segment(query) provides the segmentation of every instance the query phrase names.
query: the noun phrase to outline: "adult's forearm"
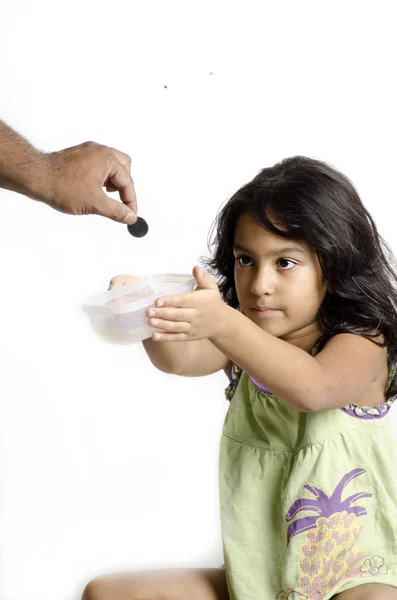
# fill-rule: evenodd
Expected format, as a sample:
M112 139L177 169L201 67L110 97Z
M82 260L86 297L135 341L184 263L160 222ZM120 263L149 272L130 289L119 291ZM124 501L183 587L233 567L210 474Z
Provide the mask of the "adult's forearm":
M0 120L0 187L6 189L23 194L37 200L45 200L48 193L48 155L42 153L36 150L29 142Z

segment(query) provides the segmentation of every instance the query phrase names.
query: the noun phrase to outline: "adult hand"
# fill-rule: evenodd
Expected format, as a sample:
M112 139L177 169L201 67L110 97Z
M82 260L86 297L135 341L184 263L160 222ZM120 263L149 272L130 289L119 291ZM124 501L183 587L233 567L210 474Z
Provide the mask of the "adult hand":
M13 191L43 202L60 211L71 214L98 214L126 224L133 224L136 220L137 205L133 181L130 174L131 160L129 156L115 149L92 142L88 142L57 152L46 154L38 151L25 139L0 120L0 187ZM104 186L108 192L119 191L121 202L108 197L103 190Z
M70 214L95 214L107 217L115 221L127 224L132 224L136 222L137 205L134 184L130 174L131 160L129 156L115 149L92 142L87 142L80 145L46 155L48 179L47 188L41 199L55 209ZM120 202L107 196L103 189L105 187L108 192L118 191L120 196Z

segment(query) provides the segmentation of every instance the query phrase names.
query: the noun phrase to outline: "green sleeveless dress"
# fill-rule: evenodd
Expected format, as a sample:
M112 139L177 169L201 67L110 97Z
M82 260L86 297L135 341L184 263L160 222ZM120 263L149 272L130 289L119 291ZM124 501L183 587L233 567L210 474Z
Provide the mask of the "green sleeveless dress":
M397 587L397 439L391 428L389 411L395 396L376 407L361 408L353 404L340 409L310 413L303 413L291 407L260 386L237 367L233 367L231 382L225 393L230 404L224 423L220 446L219 473L221 520L225 571L231 600L328 600L338 593L366 583L382 583ZM389 385L393 375L392 369L389 374Z

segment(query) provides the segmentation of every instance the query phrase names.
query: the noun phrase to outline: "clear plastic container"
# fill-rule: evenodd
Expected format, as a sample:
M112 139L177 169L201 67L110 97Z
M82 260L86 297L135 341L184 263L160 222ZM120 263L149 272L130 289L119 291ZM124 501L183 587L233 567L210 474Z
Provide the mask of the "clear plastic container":
M154 305L156 299L162 296L187 293L193 291L196 284L195 280L191 275L181 274L158 274L140 278L129 284L111 290L89 299L83 303L83 311L89 316L91 324L96 332L103 340L115 343L133 343L142 341L152 336L153 332L159 330L149 326L146 312L148 308Z

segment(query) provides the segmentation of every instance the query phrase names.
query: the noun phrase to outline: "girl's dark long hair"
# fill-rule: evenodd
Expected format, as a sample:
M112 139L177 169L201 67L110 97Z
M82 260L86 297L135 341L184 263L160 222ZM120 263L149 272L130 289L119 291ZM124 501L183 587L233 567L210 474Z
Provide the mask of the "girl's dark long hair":
M353 333L364 337L381 346L387 346L389 367L395 366L397 359L397 312L396 307L397 277L394 257L389 247L379 234L373 219L363 205L356 190L348 178L325 163L305 157L296 156L283 160L272 167L263 169L254 179L236 192L219 213L210 234L209 245L212 257L203 261L217 278L221 294L225 302L236 309L239 305L234 280L234 265L233 244L237 222L242 214L249 214L267 230L281 237L304 242L316 251L325 278L331 291L327 293L317 315L323 334L316 343L320 351L330 338L339 333ZM388 398L397 394L396 376L393 376L387 394ZM275 227L269 219L269 215L283 226L283 230ZM374 339L380 333L384 337L383 343Z

